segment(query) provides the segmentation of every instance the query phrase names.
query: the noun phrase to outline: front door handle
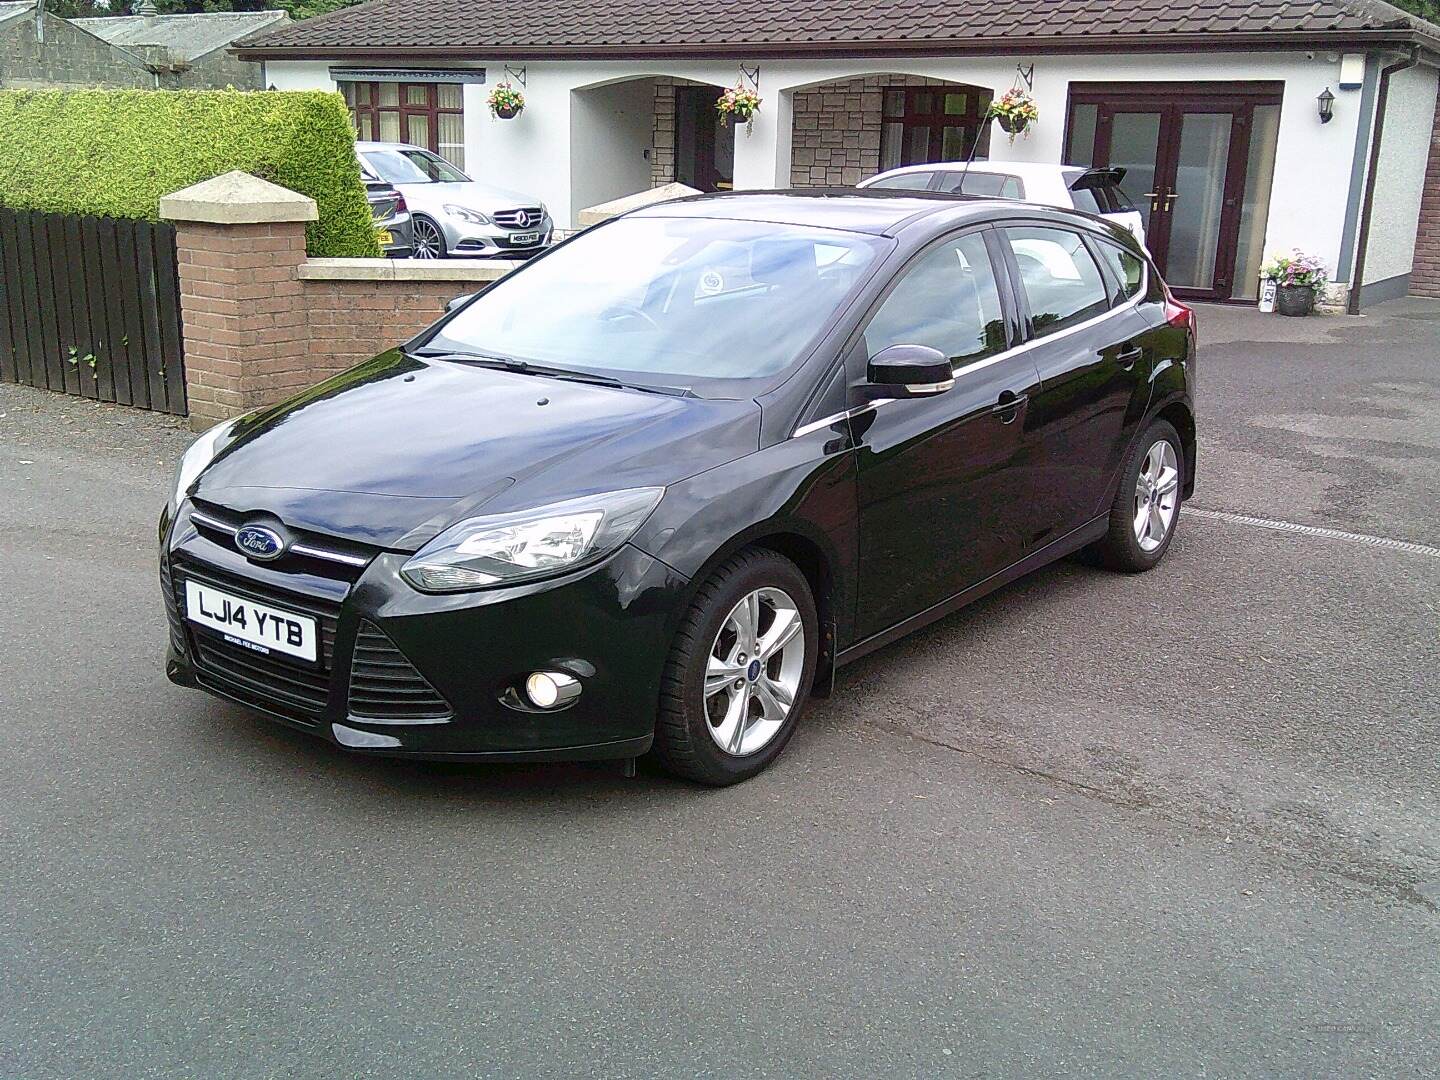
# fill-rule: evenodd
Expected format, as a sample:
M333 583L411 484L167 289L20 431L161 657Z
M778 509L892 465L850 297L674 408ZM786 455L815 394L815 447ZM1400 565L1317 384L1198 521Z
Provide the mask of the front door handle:
M1010 424L1017 418L1021 410L1028 400L1028 394L1017 394L1009 390L1001 392L996 404L992 408L992 413L998 417L1003 424Z
M1133 368L1136 362L1140 360L1143 355L1143 349L1137 345L1123 350L1116 355L1116 359L1122 368L1129 370Z

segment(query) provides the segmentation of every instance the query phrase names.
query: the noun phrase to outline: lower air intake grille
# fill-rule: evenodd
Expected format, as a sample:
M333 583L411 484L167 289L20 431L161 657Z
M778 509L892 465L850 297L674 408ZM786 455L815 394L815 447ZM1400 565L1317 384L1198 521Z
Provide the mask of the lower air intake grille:
M371 622L363 621L357 631L351 669L349 712L353 717L400 723L444 720L453 715L449 705L381 630Z

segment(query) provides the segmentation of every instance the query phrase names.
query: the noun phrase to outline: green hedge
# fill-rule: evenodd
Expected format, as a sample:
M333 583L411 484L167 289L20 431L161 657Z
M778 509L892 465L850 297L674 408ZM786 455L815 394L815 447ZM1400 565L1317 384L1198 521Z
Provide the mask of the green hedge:
M342 98L332 92L294 92L89 90L85 91L0 91L0 203L14 208L155 220L160 197L230 170L242 170L312 197L318 205L319 219L308 226L308 251L315 257L371 257L381 255L354 152L354 130Z

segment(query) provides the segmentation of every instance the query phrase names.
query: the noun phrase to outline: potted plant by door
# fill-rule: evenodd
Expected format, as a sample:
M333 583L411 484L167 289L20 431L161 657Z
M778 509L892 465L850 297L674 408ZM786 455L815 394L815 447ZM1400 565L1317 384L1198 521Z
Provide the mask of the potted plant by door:
M515 118L523 111L525 104L523 95L508 82L503 82L496 85L488 95L487 103L494 117L507 120Z
M1328 278L1322 262L1318 257L1306 255L1297 250L1292 256L1276 256L1262 270L1262 276L1276 283L1275 308L1281 315L1295 317L1305 316L1313 312L1317 296L1325 287Z
M1009 136L1012 144L1018 134L1028 136L1030 127L1038 120L1038 108L1030 94L1024 90L1013 87L999 98L991 102L987 110L986 117L996 119Z
M731 118L746 124L747 136L753 132L753 120L760 107L762 100L756 92L740 85L725 90L716 103L722 125L727 126Z

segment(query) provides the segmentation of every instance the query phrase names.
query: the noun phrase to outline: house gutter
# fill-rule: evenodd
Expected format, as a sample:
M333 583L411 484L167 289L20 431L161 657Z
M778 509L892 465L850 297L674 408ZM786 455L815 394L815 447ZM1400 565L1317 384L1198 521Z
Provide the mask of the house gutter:
M1356 260L1346 309L1350 315L1359 315L1361 306L1361 294L1364 284L1367 250L1373 214L1375 190L1384 130L1389 87L1392 75L1415 66L1419 58L1418 47L1412 46L1409 55L1381 69L1375 109L1375 120L1366 181L1366 189L1356 244Z
M1432 48L1440 49L1440 40L1419 34L1414 28L1396 28L1370 30L1213 33L1058 35L1046 38L1002 37L973 37L941 43L933 39L876 41L806 41L746 43L661 43L638 45L541 45L519 46L490 45L381 47L307 46L266 46L263 42L232 48L232 53L244 59L260 61L292 59L394 61L483 59L530 60L628 60L677 59L790 58L882 56L938 57L1020 51L1025 54L1145 52L1177 52L1201 48L1224 51L1254 49L1270 52L1288 47L1335 49L1384 45L1413 45L1423 40Z

